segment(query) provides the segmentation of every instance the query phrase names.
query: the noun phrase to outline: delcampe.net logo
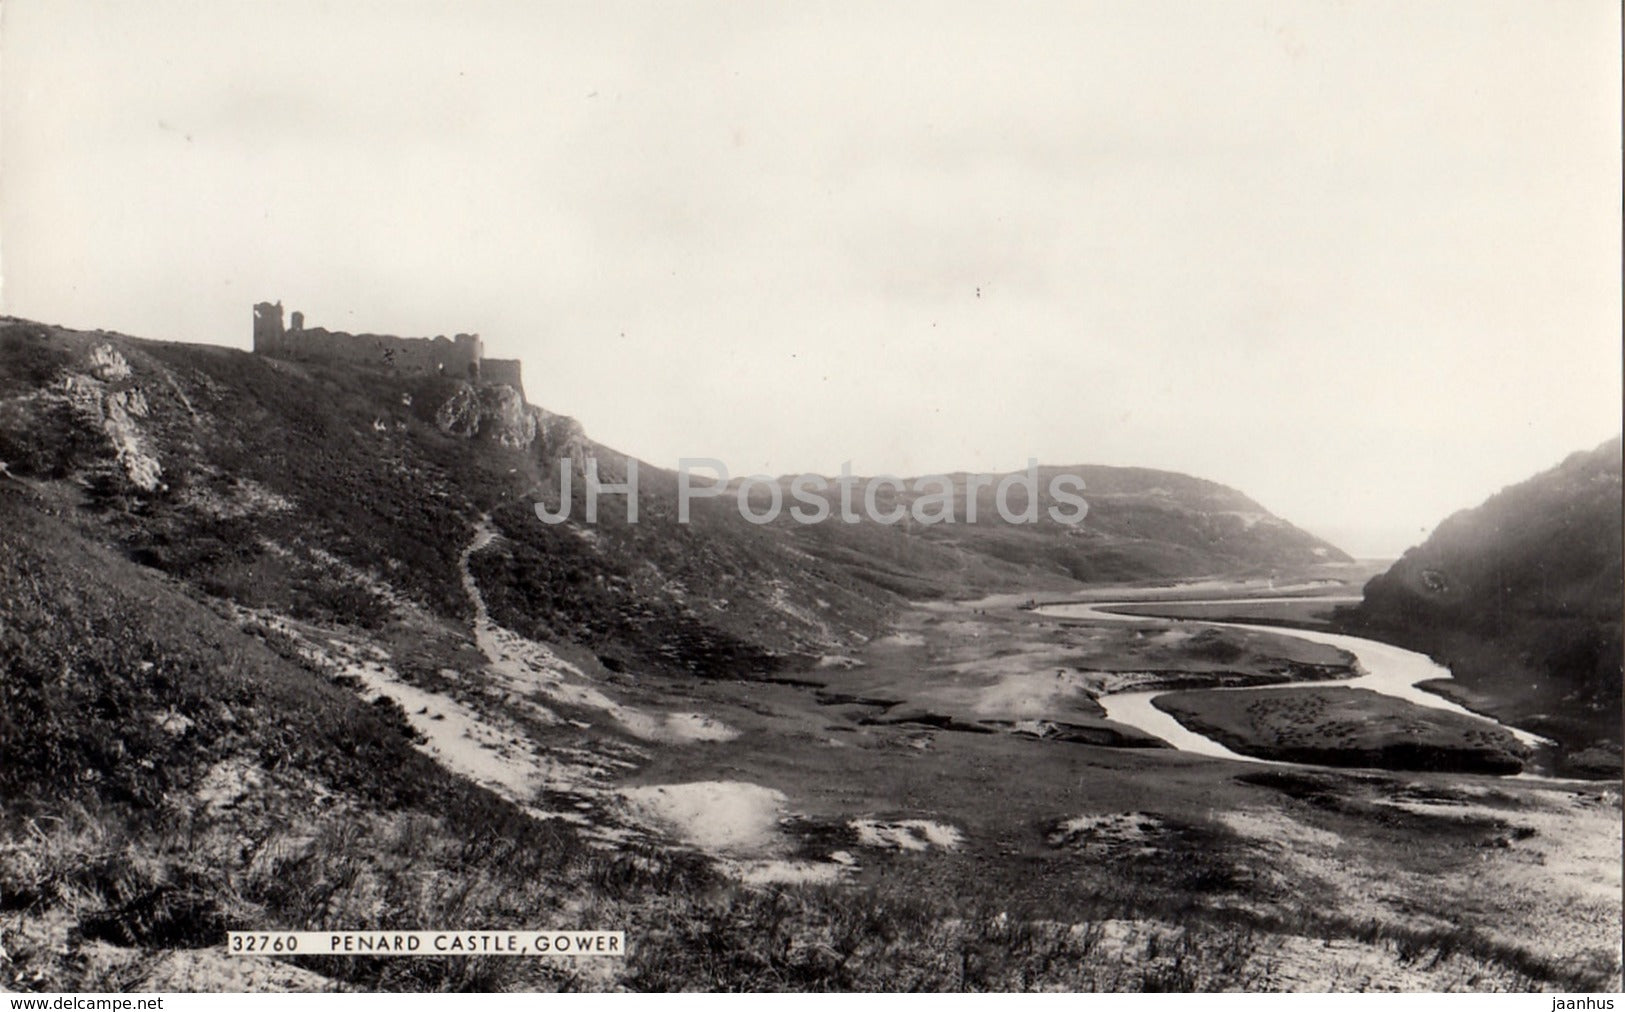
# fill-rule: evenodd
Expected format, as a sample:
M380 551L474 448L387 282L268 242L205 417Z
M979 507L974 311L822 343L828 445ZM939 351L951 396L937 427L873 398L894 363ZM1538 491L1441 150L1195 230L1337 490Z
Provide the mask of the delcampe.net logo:
M694 500L732 497L743 520L760 525L776 522L785 511L798 524L816 524L831 520L852 524L864 520L885 525L909 522L922 525L978 521L979 493L992 490L994 512L1002 521L1015 525L1038 523L1042 513L1058 524L1077 525L1086 517L1090 506L1078 493L1085 490L1084 480L1076 474L1056 473L1041 491L1037 460L1030 457L1025 470L1002 475L927 475L908 480L885 474L862 478L854 477L850 461L843 462L839 476L832 479L816 474L774 477L754 474L733 482L723 461L713 458L681 458L676 474L676 508L678 523L689 523ZM624 482L601 482L596 457L584 460L584 521L597 523L600 495L624 496L626 522L638 523L638 465L635 459L624 459ZM573 508L573 470L569 459L560 459L557 506L537 501L533 510L543 523L556 524L570 520Z

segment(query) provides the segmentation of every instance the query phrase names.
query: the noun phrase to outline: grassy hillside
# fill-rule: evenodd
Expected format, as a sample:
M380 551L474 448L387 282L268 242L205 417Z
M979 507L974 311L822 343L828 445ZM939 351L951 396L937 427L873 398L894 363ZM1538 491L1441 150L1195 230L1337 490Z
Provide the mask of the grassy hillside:
M1614 976L1590 934L1565 949L1523 944L1498 907L1471 928L1414 919L1410 902L1340 913L1346 851L1371 856L1346 889L1361 894L1409 849L1379 805L1296 811L1325 841L1316 878L1274 885L1258 868L1287 868L1274 822L1295 799L1167 749L1100 749L1079 666L1126 672L1213 673L1293 664L1265 642L1213 657L1206 638L1064 629L1031 612L952 601L993 591L1075 590L1083 578L1166 579L1336 559L1334 551L1211 482L1133 469L1080 469L1093 510L1083 527L747 525L728 501L699 501L690 525L675 520L675 476L643 466L638 524L610 497L595 525L583 523L582 461L596 455L613 482L621 455L592 443L571 421L457 381L278 362L244 352L0 320L0 987L33 990L386 988L1175 989L1347 986L1590 988ZM418 928L475 925L622 928L633 944L624 964L549 959L223 959L217 949L225 929ZM716 850L694 840L740 816L730 809L640 811L637 799L686 797L685 787L767 802L754 850ZM1488 818L1423 856L1455 875L1507 829ZM921 681L942 696L878 720L871 693ZM556 501L562 457L572 477L573 521L543 525L532 504ZM1037 721L1027 684L1072 703L1062 727ZM1429 909L1455 909L1473 883L1456 876L1428 895ZM905 829L934 826L961 843L922 851ZM1594 805L1579 811L1588 842L1617 827ZM1399 793L1409 785L1348 780L1328 790ZM1350 976L1324 972L1329 939ZM1516 818L1547 817L1515 797Z
M678 652L704 666L772 667L780 655L873 630L887 603L886 593L839 573L811 569L770 534L724 519L721 536L710 509L687 531L660 519L654 489L645 490L645 524L628 529L609 501L600 525L542 525L530 512L550 423L563 423L538 411L543 434L528 446L509 446L439 425L443 408L461 393L456 381L300 366L224 349L63 332L13 322L0 332L0 457L14 477L48 484L66 509L133 560L235 604L365 628L378 625L397 596L450 623L467 622L469 605L455 566L480 516L490 513L514 546L483 562L497 586L493 607L523 627L592 647L607 645L657 669L671 667ZM777 591L745 575L783 573L789 591ZM109 349L128 369L95 366L98 349ZM786 604L826 603L818 615ZM148 489L130 477L156 471Z
M1084 465L1035 469L1039 503L1035 522L1008 523L997 513L998 474L969 491L969 474L949 475L954 522L926 525L910 521L889 528L870 523L802 525L783 514L778 525L808 551L837 557L853 553L894 560L916 574L952 571L956 558L972 557L998 574L1024 573L1029 587L1053 580L1107 582L1176 578L1202 574L1260 574L1350 560L1342 551L1276 517L1239 492L1210 481L1153 469ZM1071 488L1089 503L1085 519L1079 524L1061 523L1049 515L1051 483L1060 475L1079 480ZM910 482L905 491L883 490L876 500L877 510L914 509L923 496ZM1005 507L1019 517L1028 510L1028 495L1019 485L1008 496ZM769 492L754 488L751 502L763 513L770 505ZM855 511L862 512L863 479L859 477L852 496ZM838 516L839 492L832 488L822 494ZM794 505L785 479L780 481L785 505ZM975 498L974 520L968 504ZM928 516L935 507L920 506ZM1064 515L1073 507L1060 503Z
M0 751L0 912L33 915L5 923L10 987L126 987L134 970L112 947L213 948L228 928L385 922L343 896L345 875L390 882L404 900L410 873L425 876L426 890L401 910L411 916L448 914L460 888L478 909L499 918L539 892L559 892L584 852L568 829L530 819L511 804L448 773L413 746L413 735L398 708L371 702L302 662L270 629L239 625L165 578L91 542L12 482L0 483ZM321 972L363 986L470 986L503 968L443 962L391 967L380 961L329 961ZM408 871L396 836L408 825L420 837L415 845L435 857ZM292 844L337 832L341 822L350 827L325 848ZM558 978L547 968L537 983Z
M696 500L691 524L676 523L676 475L641 465L639 524L628 525L620 497L606 497L597 524L585 524L584 459L596 456L606 483L624 476L624 454L591 442L568 420L531 408L533 436L511 417L497 439L468 421L466 407L486 396L455 380L282 362L223 348L149 341L0 321L0 459L17 478L50 483L74 514L134 560L233 603L366 628L381 622L395 594L452 623L469 618L455 563L480 517L489 513L504 540L478 560L498 620L527 633L582 645L619 663L730 676L761 671L873 634L901 599L1064 588L1079 580L1166 578L1314 563L1342 555L1221 485L1164 472L1117 468L1068 468L1085 479L1091 511L1083 525L1010 526L996 518L991 488L981 490L978 522L937 525L744 523L730 498ZM530 512L538 499L557 507L559 458L571 460L573 512L568 523L544 525Z
M1557 738L1576 751L1599 743L1613 746L1611 766L1617 774L1621 724L1622 642L1621 443L1618 437L1590 451L1573 454L1557 466L1444 520L1430 537L1366 585L1363 603L1341 616L1350 627L1425 650L1452 669L1467 704Z
M372 702L307 663L272 629L243 626L162 576L93 544L11 481L0 486L0 741L6 761L0 766L0 985L19 990L594 989L618 985L641 988L950 989L1226 987L1257 980L1251 937L1222 924L1171 925L1128 944L1104 944L1100 931L1015 923L972 896L958 903L884 887L756 890L726 881L693 852L628 843L608 851L589 846L568 823L542 820L448 772L413 747L413 733L398 709ZM623 927L637 943L625 966L550 959L305 957L281 960L216 957L225 930L399 929L438 926L577 924ZM1156 909L1174 911L1178 897L1158 896Z

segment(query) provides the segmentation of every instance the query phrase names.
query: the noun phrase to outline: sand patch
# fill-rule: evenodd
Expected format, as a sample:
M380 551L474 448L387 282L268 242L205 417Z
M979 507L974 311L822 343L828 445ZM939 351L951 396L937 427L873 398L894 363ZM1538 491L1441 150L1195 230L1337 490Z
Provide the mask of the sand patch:
M849 821L848 826L857 834L858 845L866 847L912 851L925 851L933 847L948 850L957 849L963 841L963 834L956 827L920 819L888 821L865 819Z
M165 952L143 966L139 978L128 986L135 991L322 993L348 990L343 983L324 977L312 970L292 965L282 960L228 953L221 949L192 949Z
M348 665L345 672L359 678L366 689L394 700L406 713L408 722L425 740L420 747L448 769L521 804L528 803L548 779L544 762L526 749L515 728L500 727L451 698L422 690L400 680L389 667L371 661Z
M1572 902L1604 904L1616 916L1622 888L1621 864L1622 828L1618 794L1606 793L1593 797L1577 796L1558 791L1539 791L1526 794L1526 806L1518 811L1448 800L1407 799L1378 801L1388 806L1413 813L1465 820L1500 820L1517 832L1515 841L1509 841L1507 859L1485 872L1502 880L1507 889L1567 893Z
M925 641L921 634L909 632L897 632L875 639L874 644L878 646L913 647L919 647L924 645Z
M797 861L774 859L749 861L722 861L719 867L724 874L748 885L793 884L827 884L837 882L850 868L845 862L827 862Z
M468 564L472 555L490 545L498 537L486 518L477 526L475 537L461 555L459 565L463 586L475 609L474 637L498 685L523 700L538 695L555 704L605 713L631 735L646 741L676 744L729 741L739 733L716 719L697 713L654 714L620 703L598 688L587 674L545 646L494 623Z
M771 849L779 841L778 824L786 799L782 792L752 783L735 781L705 781L691 783L647 786L621 789L620 794L635 815L662 825L684 841L707 851L740 854L758 853Z
M1308 847L1330 850L1339 846L1343 839L1336 834L1305 824L1276 811L1260 809L1240 809L1213 813L1215 818L1240 836L1261 841L1288 845L1296 849Z
M318 993L351 990L342 983L325 977L314 971L289 964L283 959L227 953L223 947L158 951L128 948L93 940L79 947L76 955L89 971L104 975L95 979L118 980L121 987L138 992Z
M670 713L665 715L663 730L667 740L675 742L725 742L738 737L739 732L713 717L699 713Z
M1079 672L1058 669L1025 672L1001 675L995 683L982 689L974 705L977 713L985 716L1036 719L1052 716L1068 697L1087 696L1084 679Z
M816 666L821 669L833 669L848 670L863 666L863 661L847 655L831 654L821 655Z
M595 784L624 774L627 762L604 755L559 749L544 754L528 739L523 728L504 712L483 713L450 696L417 687L401 678L388 662L388 653L379 648L330 637L322 642L304 634L298 625L277 615L243 610L244 615L293 639L308 661L339 677L355 679L364 695L387 697L399 706L409 726L419 737L416 747L449 771L470 780L523 807L534 818L560 818L585 825L588 820L575 811L548 811L535 806L538 791L590 792ZM529 715L543 724L558 720L543 708L533 707Z

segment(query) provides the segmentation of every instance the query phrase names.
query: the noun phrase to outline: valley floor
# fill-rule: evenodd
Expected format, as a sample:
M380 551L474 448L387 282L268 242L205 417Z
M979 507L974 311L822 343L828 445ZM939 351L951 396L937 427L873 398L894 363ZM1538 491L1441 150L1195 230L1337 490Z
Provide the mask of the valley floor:
M561 926L626 929L632 954L626 962L547 960L544 976L396 976L323 960L224 960L217 950L87 939L75 912L93 898L0 908L11 986L230 989L398 986L1122 989L1604 989L1619 986L1621 808L1619 784L1538 782L1484 775L1342 769L1229 761L1175 751L1138 729L1109 721L1095 697L1129 688L1195 689L1350 676L1349 656L1331 648L1270 634L1162 622L1129 626L1058 620L1006 598L911 607L887 636L776 681L681 680L609 672L568 650L531 642L491 622L467 563L493 536L483 530L461 560L476 615L471 637L403 606L384 632L368 636L237 609L232 620L269 630L329 677L398 706L422 750L442 765L584 841L571 887L536 882L527 916ZM468 916L488 905L403 902L400 881L420 873L456 889L455 828L329 807L297 772L223 760L182 807L192 814L192 849L216 847L242 865L241 910L270 909L266 876L308 875L312 907L303 921L254 927L467 927L399 921L404 916ZM28 862L65 864L107 847L89 817L13 834L0 855L9 883L29 879ZM279 826L268 796L313 813L306 827ZM470 874L465 890L499 890L501 879ZM376 847L364 861L345 850Z

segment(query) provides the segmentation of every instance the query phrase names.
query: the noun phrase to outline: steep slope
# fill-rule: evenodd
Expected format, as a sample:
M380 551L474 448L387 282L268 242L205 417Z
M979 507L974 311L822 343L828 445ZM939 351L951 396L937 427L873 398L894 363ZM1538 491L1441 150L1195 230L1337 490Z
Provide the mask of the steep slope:
M588 440L573 421L525 404L505 386L279 360L221 348L151 341L0 321L0 460L18 477L47 483L80 518L134 559L235 604L367 628L386 620L394 596L415 603L444 621L464 624L470 616L455 562L479 518L489 514L502 539L474 561L497 619L538 639L568 641L626 666L714 675L759 674L873 634L900 599L1071 587L1078 581L1163 579L1338 561L1343 555L1221 485L1165 472L1096 466L1064 469L1083 479L1091 510L1083 524L1008 525L997 517L992 486L979 490L977 522L918 525L745 523L730 497L695 500L691 523L677 523L677 475L645 464L639 467L639 523L627 524L621 497L605 497L596 524L585 523L584 461L595 456L606 483L624 478L625 456ZM573 505L569 523L543 525L531 511L539 499L558 507L559 460L568 461ZM1042 489L1059 470L1040 470Z
M590 647L611 643L648 666L733 674L774 667L779 656L872 631L884 612L884 592L813 568L772 535L729 520L714 503L685 531L661 521L654 488L645 492L645 524L616 523L618 501L606 503L601 525L543 525L530 512L546 459L558 451L579 458L590 448L570 421L533 408L518 416L500 388L472 388L465 382L299 365L225 349L59 331L13 322L0 331L0 457L14 477L37 483L85 525L135 559L225 601L311 620L373 629L388 619L393 599L407 601L444 622L466 625L469 605L456 564L480 517L489 513L509 540L479 561L492 581L492 608L513 618L522 607L525 628Z
M560 985L557 968L329 961L315 973L261 959L214 960L225 930L315 925L387 927L377 904L343 892L357 883L391 896L400 917L434 919L467 913L500 921L570 897L589 857L569 826L527 818L520 807L451 773L422 752L403 712L383 697L369 698L299 655L293 641L95 543L60 508L12 478L0 477L0 861L0 987L25 990L101 986L123 989L327 989L333 978L363 987L445 988Z
M1617 437L1590 451L1575 453L1554 468L1501 491L1477 507L1451 515L1422 543L1366 585L1363 603L1343 616L1352 627L1416 646L1448 665L1469 694L1465 701L1511 721L1552 736L1575 749L1600 741L1614 744L1614 773L1621 730L1622 633L1621 442Z

